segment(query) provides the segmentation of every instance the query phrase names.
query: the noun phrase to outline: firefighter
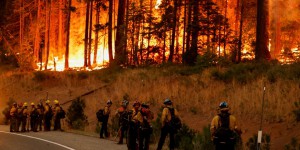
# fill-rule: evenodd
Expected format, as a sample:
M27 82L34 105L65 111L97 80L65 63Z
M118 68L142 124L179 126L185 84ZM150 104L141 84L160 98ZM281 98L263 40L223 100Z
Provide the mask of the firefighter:
M221 102L219 105L219 114L214 117L211 123L210 132L211 130L211 136L213 141L215 145L216 150L234 150L235 145L237 138L237 136L240 136L241 132L237 125L236 118L232 115L229 112L230 109L227 102Z
M42 131L43 120L44 116L44 108L41 102L39 104L38 102L37 109L37 110L39 114L37 121L37 128L40 130L38 131Z
M158 145L157 150L161 150L165 141L166 136L169 134L170 141L169 146L170 150L174 150L175 144L175 132L170 125L171 118L171 116L172 118L170 109L174 110L174 115L179 118L179 115L177 110L173 107L172 102L170 99L166 99L163 104L164 104L164 107L162 112L161 121L162 124L161 133Z
M120 108L118 108L116 114L119 119L119 128L118 132L119 138L118 144L123 144L123 141L124 135L128 128L128 119L129 121L127 107L129 103L127 100L123 100Z
M139 118L136 120L140 121L140 126L138 134L139 144L139 150L149 150L150 135L152 134L152 128L151 124L150 124L154 117L153 113L151 112L148 104L146 103L142 103L140 112L138 113L136 117Z
M110 108L112 104L112 102L113 101L109 100L107 101L107 105L104 107L103 118L102 124L100 132L100 138L104 138L103 133L107 139L109 136L107 128L108 121L110 113Z
M45 108L44 113L44 131L50 131L51 126L51 122L53 114L53 112L50 104L50 100L46 100L44 110Z
M37 120L39 116L37 109L35 106L34 102L31 103L30 118L30 123L31 131L36 132L37 132Z
M16 132L19 132L20 127L22 123L22 119L23 115L22 110L23 112L23 104L24 103L20 102L17 107L17 111L16 124L17 124L16 127Z
M14 102L12 108L10 110L10 132L15 132L16 131L17 121L17 104L18 103Z
M139 111L140 106L140 102L139 101L135 101L133 104L133 107L130 119L128 133L128 141L127 145L129 150L134 150L138 148L138 142L137 137L138 137L139 121L140 123L139 119L141 119L137 117L137 115L140 110Z
M22 121L21 132L26 132L27 119L29 114L28 107L28 105L26 101L23 105L23 109L22 113L23 113L22 117Z
M61 125L60 121L61 119L59 115L59 114L61 110L60 105L58 100L54 100L54 106L55 104L53 111L54 126L54 131L59 130L61 130Z

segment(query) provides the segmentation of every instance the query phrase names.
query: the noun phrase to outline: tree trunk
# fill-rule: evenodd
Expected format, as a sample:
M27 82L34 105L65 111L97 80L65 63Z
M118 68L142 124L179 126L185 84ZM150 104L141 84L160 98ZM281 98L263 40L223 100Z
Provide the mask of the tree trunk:
M90 14L89 16L90 10L90 0L87 0L86 9L86 17L85 28L85 32L84 47L84 68L86 68L88 64L87 61L88 50L89 36L89 22Z
M24 0L20 0L20 19L19 24L20 22L19 35L19 47L20 45L19 50L22 55L23 49L23 38L24 34L23 36L24 32Z
M244 7L243 0L241 0L241 4L240 15L240 24L239 35L238 50L238 60L236 61L241 62L241 55L242 41L243 27L243 18L244 20L243 16L244 18L243 12L244 14Z
M187 1L188 0L184 0L184 19L183 23L184 21L183 30L183 38L182 43L183 41L182 46L183 46L182 50L182 54L186 53L185 52L185 44L186 40L185 42L186 37L185 34L186 36L186 32L187 24L186 26L187 23L186 22L187 18L186 20L187 14L186 16L187 12L187 7L186 9L187 5L186 7Z
M125 29L124 25L125 9L126 1L124 0L119 0L118 10L117 25L117 30L115 44L115 59L117 64L120 65L124 65L126 61L125 56L125 48L124 46L126 41L125 40Z
M62 50L64 46L62 45L64 45L63 42L64 44L63 40L64 42L63 36L65 31L64 26L64 14L63 10L65 3L64 5L64 0L59 0L59 8L58 6L59 10L58 9L59 13L59 17L58 32L58 51Z
M46 45L45 43L46 47L46 51L45 70L47 70L48 61L49 57L50 47L50 26L51 10L51 2L53 1L49 0L46 0L46 20L47 18L46 23Z
M190 39L191 33L191 29L190 25L191 27L192 13L192 0L189 0L188 13L188 24L187 35L186 39L187 37L186 42L186 51L189 51L190 47Z
M99 33L98 28L95 32L95 40L94 51L94 55L93 64L96 65L97 63L97 59L98 47ZM98 18L100 18L99 14L100 16L100 8L101 7L97 6L96 15L96 24L98 25L100 23L100 19ZM96 5L98 5L97 3Z
M225 16L224 23L224 56L226 59L226 45L227 39L226 32L226 28L227 20L226 22L227 18L227 14L228 4L228 0L225 0L225 14L224 18Z
M192 64L196 62L197 53L198 47L198 35L199 29L198 31L199 21L199 2L198 0L194 0L193 17L193 24L192 35L191 52L191 59L193 62Z
M177 20L177 14L178 4L178 0L174 0L174 8L173 15L172 34L171 40L170 51L168 62L173 62L174 49L175 41L176 30Z
M149 19L148 18L149 22L148 35L148 41L147 46L148 44L147 50L146 60L147 64L149 60L150 48L151 34L152 26L152 18L153 10L152 12L153 6L153 0L150 0L150 6L149 10L150 8Z
M71 16L71 12L72 0L69 0L68 5L68 15L67 22L66 37L66 44L65 59L65 69L69 69L69 50L70 34L70 26Z
M259 61L264 60L268 60L271 58L270 53L268 49L269 37L268 33L269 19L269 4L268 0L257 0L257 17L256 36L256 44L255 55L255 59Z
M112 63L113 59L112 44L112 31L113 17L112 19L113 15L112 17L113 9L113 0L109 0L109 15L108 30L108 48L109 58L109 62Z
M92 18L93 14L93 0L90 0L90 11L89 16L90 14L89 22L90 20L89 25L89 34L88 41L89 47L88 45L87 59L87 63L88 67L91 67L91 59L92 43L92 36L93 20Z
M124 53L126 59L126 63L128 64L127 51L127 46L128 32L129 18L128 19L129 15L129 0L126 0L126 17L125 32L125 37L124 42L125 40L124 49L125 47L124 51L125 55Z
M40 0L36 0L39 2L37 2L37 6L38 10L37 11L36 26L35 32L34 47L34 62L36 63L39 59L39 55L40 39L40 21L41 17L40 19L41 15L41 4Z

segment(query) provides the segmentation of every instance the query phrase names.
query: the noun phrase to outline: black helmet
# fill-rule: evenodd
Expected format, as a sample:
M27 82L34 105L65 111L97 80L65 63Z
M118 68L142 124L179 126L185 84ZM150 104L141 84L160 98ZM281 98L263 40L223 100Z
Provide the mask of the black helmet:
M112 104L112 102L113 101L109 100L108 99L107 104Z
M141 107L145 108L149 108L149 104L148 104L145 102L144 101L141 105Z
M168 98L164 100L164 104L170 104L168 105L172 104L172 101Z
M228 103L224 101L220 103L219 106L220 109L227 108L228 108Z

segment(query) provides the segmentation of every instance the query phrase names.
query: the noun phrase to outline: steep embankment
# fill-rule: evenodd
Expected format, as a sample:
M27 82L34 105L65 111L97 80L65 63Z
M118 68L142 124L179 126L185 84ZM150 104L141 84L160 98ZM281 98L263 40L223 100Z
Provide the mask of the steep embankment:
M259 127L261 112L261 106L263 94L263 87L266 85L263 130L270 134L272 147L282 147L289 142L292 137L296 137L300 138L299 131L299 124L295 123L292 112L294 108L294 102L300 100L300 86L299 81L278 79L270 82L270 78L262 75L254 79L243 78L228 80L220 77L220 72L224 71L220 68L208 69L204 71L195 69L191 72L190 68L176 69L172 68L123 69L121 70L106 69L98 71L88 72L40 72L18 73L11 73L1 74L0 81L1 112L4 107L6 101L11 98L19 102L38 102L47 98L51 100L58 99L60 103L64 103L81 95L97 89L93 92L82 97L86 100L87 109L85 110L90 124L85 130L94 131L96 126L96 120L95 113L99 107L103 107L106 100L110 99L114 101L112 109L115 110L125 95L129 96L130 101L136 100L149 102L153 111L157 113L162 105L163 99L168 98L173 100L175 105L179 110L184 122L192 128L201 131L203 127L208 125L213 117L216 113L216 109L220 101L228 101L231 108L231 112L237 117L243 131L243 139L245 144L252 135L256 134ZM69 103L63 106L68 107ZM217 69L219 74L215 74Z

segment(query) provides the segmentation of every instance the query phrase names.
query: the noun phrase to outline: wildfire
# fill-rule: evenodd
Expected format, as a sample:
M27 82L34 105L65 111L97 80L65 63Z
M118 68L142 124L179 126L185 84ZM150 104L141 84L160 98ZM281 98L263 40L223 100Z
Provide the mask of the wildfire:
M156 2L155 9L159 9L159 7L161 4L162 3L161 0L157 0Z

